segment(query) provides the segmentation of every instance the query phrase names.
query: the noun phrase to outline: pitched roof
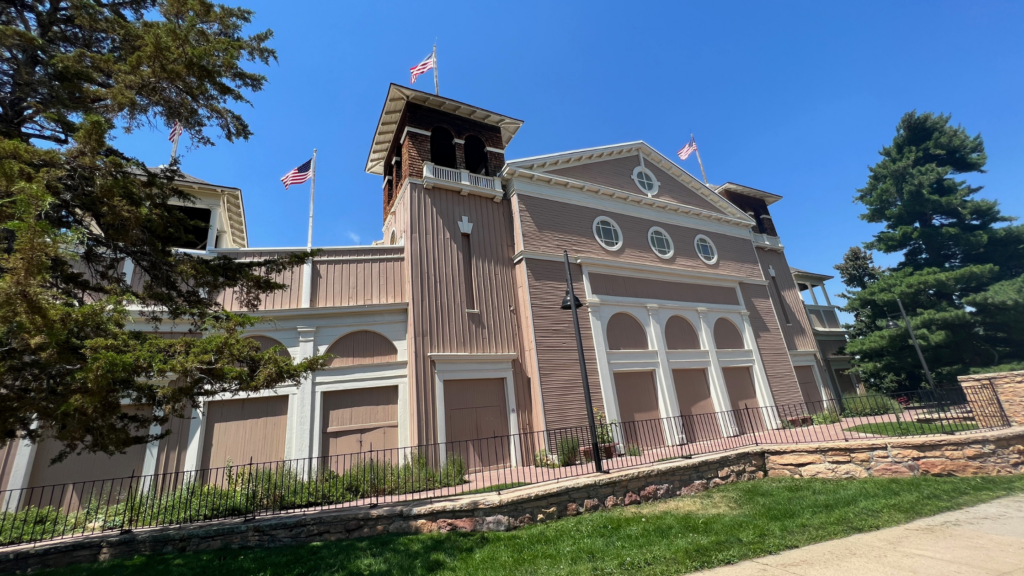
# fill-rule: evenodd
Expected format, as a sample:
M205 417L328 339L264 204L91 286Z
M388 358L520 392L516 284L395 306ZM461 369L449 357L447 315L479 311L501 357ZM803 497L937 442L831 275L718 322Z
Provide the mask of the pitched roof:
M732 191L744 195L764 200L768 206L782 199L782 196L732 182L726 182L725 184L715 187L715 190L719 192L726 191Z
M790 266L790 271L792 275L797 276L803 276L809 279L819 280L823 281L833 279L834 276L816 273L811 272L796 268Z
M407 102L411 102L471 119L501 128L503 145L507 146L523 123L522 121L448 98L442 97L391 83L389 88L372 142L365 169L369 173L383 175L383 163L396 133L397 127Z

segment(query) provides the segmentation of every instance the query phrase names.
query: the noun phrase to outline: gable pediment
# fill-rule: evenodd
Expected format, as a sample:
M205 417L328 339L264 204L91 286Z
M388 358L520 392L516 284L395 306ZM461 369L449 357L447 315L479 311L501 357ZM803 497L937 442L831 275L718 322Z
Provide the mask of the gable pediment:
M636 183L633 178L634 170L641 165L653 174L659 184L656 194L650 197L659 201L679 204L708 212L747 220L748 216L723 198L645 143L636 142L627 144L589 149L516 160L508 163L512 167L538 172L640 196L648 196Z

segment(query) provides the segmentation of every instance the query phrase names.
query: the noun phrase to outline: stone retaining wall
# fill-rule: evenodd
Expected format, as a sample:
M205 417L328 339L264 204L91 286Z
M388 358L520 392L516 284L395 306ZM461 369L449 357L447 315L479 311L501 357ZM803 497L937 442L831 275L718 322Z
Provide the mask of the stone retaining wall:
M993 386L1006 414L1013 425L1024 425L1024 371L1009 372L975 375L959 376L958 380L963 387L989 384Z
M1024 473L1024 426L995 432L937 438L897 440L890 439L809 445L752 447L725 453L659 463L640 469L592 475L494 493L460 496L366 508L334 509L305 514L294 513L248 521L230 520L176 527L147 529L124 535L104 534L0 550L0 572L20 572L143 554L172 553L232 547L263 547L372 536L388 533L415 533L461 531L505 531L539 522L670 497L694 494L727 483L756 480L766 475L829 478L881 477L924 475L986 475Z

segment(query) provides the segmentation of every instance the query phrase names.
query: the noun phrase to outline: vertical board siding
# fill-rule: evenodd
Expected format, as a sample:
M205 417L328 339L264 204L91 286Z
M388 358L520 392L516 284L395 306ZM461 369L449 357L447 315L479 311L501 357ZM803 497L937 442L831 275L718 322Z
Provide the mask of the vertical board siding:
M160 440L158 447L156 464L154 474L170 474L184 472L190 428L192 422L191 418L178 418L172 416L162 427L162 431L170 431L169 435Z
M287 286L282 290L272 292L263 296L258 310L270 310L290 308L297 308L301 307L302 287L302 266L298 266L276 274L272 279ZM236 297L236 289L227 289L218 296L219 303L227 309L234 311L244 310ZM247 252L238 253L238 260L260 260L284 254L284 252L268 251Z
M749 318L775 404L797 403L801 402L801 396L789 354L766 286L742 283L740 286L746 308L749 312Z
M361 330L344 335L336 341L327 349L326 353L335 356L330 362L331 367L392 362L397 361L397 350L393 343L386 337L375 332Z
M661 419L653 370L639 372L615 372L613 377L621 421L627 423ZM664 444L661 426L655 423L635 424L622 426L627 446L641 445L645 447L660 446Z
M260 462L273 462L283 460L284 452L288 405L288 396L276 396L267 398L214 401L207 404L206 430L203 449L202 468L221 467L229 460L236 465Z
M512 232L510 208L507 203L438 189L427 190L413 182L407 192L409 207L409 238L405 256L409 263L410 293L409 334L411 366L410 371L417 414L415 428L420 443L436 441L436 404L430 353L516 353L517 336L512 267ZM477 313L468 313L464 291L461 234L458 223L464 215L472 223L473 261Z
M708 285L612 275L597 273L590 273L591 290L594 294L612 296L711 304L734 305L739 304L734 287Z
M713 330L713 334L716 349L721 350L735 350L747 348L737 326L731 321L725 318L719 318L715 323Z
M764 276L769 283L768 291L777 317L780 322L782 332L789 350L814 350L816 346L809 319L805 311L802 298L794 280L786 258L783 252L771 250L757 249L756 253L760 261ZM781 293L782 302L772 285L769 266L775 271L775 278ZM784 301L791 324L784 324L781 307Z
M519 415L520 432L533 431L544 427L542 418L543 414L538 384L539 380L535 358L536 353L534 328L532 311L530 307L529 289L525 259L514 265L514 275L517 317L519 325L518 338L521 362L518 363L521 371L516 388L517 411Z
M571 312L560 309L566 287L564 264L560 262L526 259L527 271L537 351L539 388L543 399L544 413L547 429L587 425L587 420L575 336ZM603 404L593 334L588 311L585 307L579 310L579 320L592 402L599 409ZM576 295L585 295L581 267L573 263L571 267Z
M394 386L328 392L323 395L323 405L322 456L330 456L374 450L396 448L398 444L398 388Z
M596 257L612 260L669 267L706 273L723 274L758 280L762 280L762 273L749 235L734 236L664 223L579 205L517 194L524 248L529 251L553 252L565 248L575 255ZM594 239L592 224L598 216L608 216L622 229L623 245L616 251L608 251ZM664 260L654 253L648 242L647 232L655 225L664 229L672 239L675 249L672 257ZM698 257L693 243L697 234L703 234L711 239L719 253L719 260L713 265L707 265Z
M677 315L673 315L665 324L665 339L667 350L697 350L701 348L699 337L694 326L687 318Z
M817 406L823 400L817 385L812 366L796 366L795 371L804 402Z
M640 165L639 154L547 171L551 174L645 196L632 179L633 170ZM654 174L659 183L659 189L655 197L659 200L674 202L721 214L721 210L701 195L658 167L653 162L645 162L645 167Z
M625 312L615 313L609 320L606 329L606 341L609 350L649 350L649 345L646 330L636 318Z
M328 251L321 255L320 259L314 260L311 305L316 307L345 306L406 302L402 258L404 247L392 247L358 250Z
M819 343L821 352L825 355L830 357L835 356L841 356L840 351L847 342L844 340L821 340Z

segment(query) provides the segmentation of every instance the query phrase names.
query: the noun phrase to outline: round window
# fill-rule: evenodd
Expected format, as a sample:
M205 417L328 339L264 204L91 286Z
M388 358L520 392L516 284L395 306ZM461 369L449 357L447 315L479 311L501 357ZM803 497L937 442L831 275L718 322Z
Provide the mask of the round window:
M672 240L662 228L658 227L653 227L649 230L648 237L649 243L653 251L660 257L666 259L670 258L674 253L674 246Z
M712 241L706 236L701 234L696 236L694 243L695 248L698 255L704 262L710 265L716 263L718 256L717 251Z
M594 235L598 242L604 247L609 250L618 250L622 244L622 235L621 230L616 223L609 218L601 216L595 219L593 226Z
M652 172L642 166L637 166L632 173L632 177L637 186L645 193L652 196L657 193L659 187L659 183Z

